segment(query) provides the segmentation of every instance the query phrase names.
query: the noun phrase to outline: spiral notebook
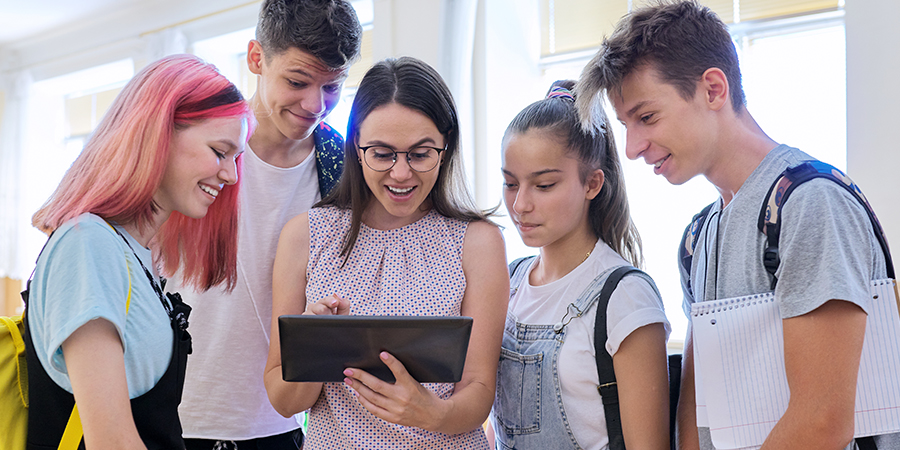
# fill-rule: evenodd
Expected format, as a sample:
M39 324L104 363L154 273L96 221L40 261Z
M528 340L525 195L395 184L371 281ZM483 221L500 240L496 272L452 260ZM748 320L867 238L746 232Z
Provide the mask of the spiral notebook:
M696 372L703 372L704 378L698 382L699 397L704 401L706 418L714 445L719 449L755 448L760 446L787 408L790 393L785 375L782 319L773 293L762 294L693 304L691 311ZM855 428L855 437L887 434L900 431L900 321L896 280L886 279L873 281L870 291L873 297L868 317L857 385Z

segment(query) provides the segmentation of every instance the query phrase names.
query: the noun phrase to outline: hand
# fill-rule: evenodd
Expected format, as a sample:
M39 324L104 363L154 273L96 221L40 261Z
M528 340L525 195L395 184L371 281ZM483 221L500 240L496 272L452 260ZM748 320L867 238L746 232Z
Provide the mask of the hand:
M306 310L303 314L306 315L349 315L350 309L350 302L347 300L340 297L335 293L331 296L321 300L314 304L308 306Z
M434 430L441 424L451 408L449 401L442 400L411 377L401 362L387 352L380 352L380 358L391 371L396 379L395 383L388 383L360 369L348 368L343 372L347 377L343 381L358 394L358 400L372 414L388 422L406 426L413 426L428 430Z

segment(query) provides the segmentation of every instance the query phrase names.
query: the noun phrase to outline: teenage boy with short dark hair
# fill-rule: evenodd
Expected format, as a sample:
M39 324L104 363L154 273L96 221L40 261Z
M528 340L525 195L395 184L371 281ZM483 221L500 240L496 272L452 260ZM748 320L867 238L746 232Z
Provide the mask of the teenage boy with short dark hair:
M241 187L237 286L230 292L214 289L201 294L180 286L175 287L193 308L190 331L193 337L193 352L188 362L183 401L179 410L188 449L236 448L269 449L300 449L302 435L296 418L284 418L270 405L262 379L269 346L272 298L272 267L278 238L285 221L304 212L329 192L339 178L343 162L343 138L323 121L337 103L350 66L358 58L362 31L356 13L347 0L265 0L261 7L255 40L249 42L247 60L250 71L258 76L258 87L250 102L259 124L244 154Z
M710 255L706 258L694 258L690 272L682 270L686 312L694 302L731 298L770 291L772 281L761 261L766 238L757 228L757 218L768 189L785 168L813 159L799 150L774 142L758 125L745 106L737 55L726 26L713 12L695 2L689 0L636 10L623 19L584 71L578 86L580 112L590 118L598 92L605 92L626 129L626 155L631 159L642 158L672 184L681 184L698 175L704 175L721 194L699 232L694 255ZM783 322L785 363L791 403L763 444L763 449L841 449L849 445L853 437L856 384L868 308L870 280L886 278L885 259L865 210L854 197L831 180L815 179L797 187L781 213L780 260L775 291ZM696 427L695 382L691 327L685 344L682 386L678 411L679 448L714 449L708 429ZM896 435L878 437L880 449L889 441L896 443Z

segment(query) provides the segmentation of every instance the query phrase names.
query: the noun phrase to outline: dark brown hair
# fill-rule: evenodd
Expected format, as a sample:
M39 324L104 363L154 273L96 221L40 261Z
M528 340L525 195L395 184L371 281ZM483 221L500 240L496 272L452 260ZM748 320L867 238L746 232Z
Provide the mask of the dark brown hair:
M631 219L622 171L609 123L605 116L595 123L600 127L593 130L585 130L579 124L580 120L572 99L563 96L545 98L526 107L512 121L504 134L503 143L504 147L509 137L535 129L550 133L566 145L569 151L579 162L579 174L581 182L585 183L593 170L600 169L604 172L604 182L600 191L589 204L588 218L594 235L635 266L640 267L643 259L639 234ZM573 80L555 81L549 90L559 87L571 91L576 84ZM579 97L576 91L573 98Z
M430 118L445 140L446 146L436 182L428 197L434 210L444 216L468 222L487 219L490 213L477 209L466 186L459 149L459 122L456 107L449 89L438 73L426 63L412 57L403 57L398 59L389 58L379 62L369 69L361 81L352 105L345 142L344 169L340 181L329 195L315 206L331 206L352 210L351 229L345 238L341 256L348 258L358 237L363 212L373 197L364 177L358 155L358 144L360 126L370 113L380 107L394 103L416 111Z
M608 94L619 90L625 77L638 68L648 66L657 71L661 78L675 87L684 99L692 100L702 73L711 68L719 68L725 73L730 89L732 107L737 114L743 109L745 102L737 53L727 27L714 12L693 0L671 3L660 2L656 5L635 10L621 19L612 35L605 39L599 51L583 70L577 89L582 95L577 103L580 113L587 119L592 108L596 111L595 99L598 92L604 91Z
M362 35L362 29L352 5L347 0L265 0L261 6L256 32L256 38L260 43L267 58L282 53L292 47L310 53L331 68L339 69L348 67L359 58Z

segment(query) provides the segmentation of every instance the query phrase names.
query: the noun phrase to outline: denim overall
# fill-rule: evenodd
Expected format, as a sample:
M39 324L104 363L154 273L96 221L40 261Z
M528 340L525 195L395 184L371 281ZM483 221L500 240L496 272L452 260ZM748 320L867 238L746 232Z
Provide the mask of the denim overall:
M569 304L565 316L556 324L539 325L518 323L512 315L508 314L503 337L494 408L496 423L495 435L498 449L537 449L582 448L572 433L562 401L558 370L558 358L568 330L567 326L570 321L581 316L594 305L607 278L616 267L611 267L596 277L573 303ZM511 298L525 278L529 264L524 264L511 276ZM603 423L598 416L598 423ZM602 348L595 351L606 351Z

